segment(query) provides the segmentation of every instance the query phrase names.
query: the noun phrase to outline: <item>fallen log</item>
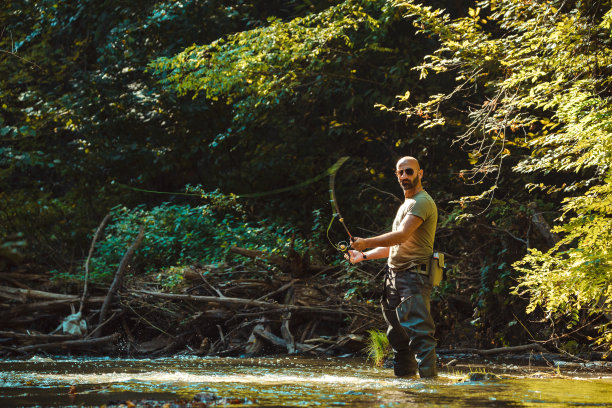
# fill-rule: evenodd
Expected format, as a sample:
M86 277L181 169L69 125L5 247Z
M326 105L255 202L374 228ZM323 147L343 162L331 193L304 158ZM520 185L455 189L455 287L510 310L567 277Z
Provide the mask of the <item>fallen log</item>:
M0 291L0 297L4 299L5 300L11 300L19 302L23 302L26 300L23 295L18 294L14 294Z
M45 311L61 308L79 301L79 299L75 297L75 299L70 299L54 300L42 302L31 303L18 305L11 308L4 313L15 315L21 314L25 312L37 311L42 310L47 310ZM93 297L86 299L86 303L91 304L103 303L106 297Z
M59 300L79 300L79 296L72 295L60 294L36 290L16 288L4 286L0 286L0 297L6 297L3 295L16 295L21 297L25 300L30 298L34 299ZM12 299L15 297L6 296Z
M264 344L264 340L259 336L255 335L254 331L252 331L246 343L244 350L247 356L253 356L259 354L263 348ZM263 326L260 322L257 326Z
M452 349L439 349L437 352L440 354L465 353L477 354L483 356L500 354L509 353L517 353L527 351L549 352L543 347L539 344L535 343L530 344L517 346L507 347L503 347L491 349L460 348Z
M78 336L74 335L47 334L33 333L28 333L8 331L0 331L0 338L8 338L22 340L37 340L42 341L65 340L69 340L78 339Z
M289 328L292 312L288 312L281 315L281 331L282 337L286 343L287 351L291 354L295 352L296 348L295 339ZM295 293L294 288L290 288L285 297L284 303L289 305L293 305L295 301Z
M269 293L258 298L257 300L260 301L282 292L287 289L291 287L294 283L298 281L297 279L294 279L277 289Z
M78 340L69 340L60 342L48 343L24 346L17 349L16 350L20 352L34 351L39 349L43 350L56 349L69 348L73 348L97 345L111 342L116 341L120 336L119 332L108 336L88 339Z
M17 279L13 278L7 276L2 273L0 273L0 279L4 280L5 281L14 286L24 289L30 289L30 287L26 285Z
M144 226L141 226L139 233L136 239L128 249L124 255L117 270L113 281L109 289L105 300L101 308L98 323L99 326L104 322L109 307L110 307L113 296L122 284L123 277L128 264L134 252L138 247L142 241L144 236Z
M252 307L257 307L269 309L280 312L296 311L318 313L336 314L345 313L339 306L334 309L327 308L284 304L273 303L249 299L225 297L223 298L211 296L204 296L184 294L174 294L148 291L146 290L140 290L136 293L167 299L201 302L204 303L215 303L233 306Z
M29 272L25 271L20 272L4 272L0 273L0 280L5 278L18 280L22 282L25 281L30 281L34 280L41 281L46 281L49 279L49 275L40 274L28 273Z
M277 346L289 349L288 345L285 340L275 335L264 329L262 325L257 325L253 330L253 334ZM318 348L320 345L310 345L299 343L295 343L295 349L301 352L305 352L312 351Z
M111 216L111 213L108 213L103 219L101 223L98 227L96 231L92 240L89 252L85 264L85 269L84 286L80 304L79 312L83 312L84 305L88 290L89 265L92 257L96 241L98 240L104 227Z

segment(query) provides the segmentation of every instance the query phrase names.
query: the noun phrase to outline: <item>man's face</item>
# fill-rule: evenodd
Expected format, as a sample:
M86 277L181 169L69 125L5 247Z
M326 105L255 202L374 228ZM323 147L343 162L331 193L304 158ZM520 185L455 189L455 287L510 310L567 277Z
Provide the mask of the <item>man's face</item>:
M396 170L396 174L398 178L398 181L404 190L409 190L414 188L418 185L421 178L420 170L417 163L413 161L405 161L397 164Z

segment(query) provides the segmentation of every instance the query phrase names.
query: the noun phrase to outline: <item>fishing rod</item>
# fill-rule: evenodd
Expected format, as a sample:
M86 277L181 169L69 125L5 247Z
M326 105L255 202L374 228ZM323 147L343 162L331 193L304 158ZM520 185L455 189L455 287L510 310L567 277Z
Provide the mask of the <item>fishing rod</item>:
M349 243L345 241L341 241L336 244L334 244L329 236L329 232L334 221L337 218L344 228L349 238L349 242L352 242L354 239L347 226L342 215L341 215L335 193L335 177L337 172L344 162L346 162L350 157L345 156L340 158L333 167L333 171L330 174L329 186L330 200L334 212L326 232L327 238L331 245L337 250L341 252L347 252L350 246Z

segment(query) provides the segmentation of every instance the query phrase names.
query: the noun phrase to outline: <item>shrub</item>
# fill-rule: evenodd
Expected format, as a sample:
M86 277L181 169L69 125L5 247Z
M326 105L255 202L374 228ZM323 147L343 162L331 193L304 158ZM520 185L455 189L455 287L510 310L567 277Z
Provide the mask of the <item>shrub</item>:
M198 263L216 263L225 261L230 247L235 245L251 249L258 249L270 252L279 252L290 244L294 230L289 227L268 226L265 220L259 221L250 221L234 196L226 196L217 192L203 194L206 204L195 206L167 202L149 209L142 205L132 209L122 206L112 208L112 220L106 228L104 236L96 245L95 254L91 260L90 275L91 281L107 281L112 278L125 252L137 236L140 225L145 225L145 236L141 246L137 249L131 262L132 271L139 271L149 274L174 266ZM302 240L296 240L294 244L296 250L302 250L306 247ZM77 277L69 274L56 274L65 277Z
M376 367L382 367L386 358L392 357L392 349L390 345L387 337L385 333L376 329L368 330L369 337L368 344L366 349L367 351L368 357L373 359Z

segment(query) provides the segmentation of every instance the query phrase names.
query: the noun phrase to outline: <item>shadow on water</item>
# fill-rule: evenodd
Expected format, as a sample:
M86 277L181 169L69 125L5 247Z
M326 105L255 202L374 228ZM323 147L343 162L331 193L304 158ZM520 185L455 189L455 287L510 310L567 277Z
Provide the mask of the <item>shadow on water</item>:
M437 379L398 379L393 376L392 370L374 367L363 359L282 357L278 358L171 358L148 360L116 359L39 359L24 361L0 361L0 394L2 407L41 406L85 406L118 405L118 401L194 401L202 396L218 398L211 406L312 407L404 407L612 407L612 375L579 376L552 370L546 372L516 368L488 367L487 372L496 372L497 376L472 376L469 381L470 368L466 367L442 371Z

